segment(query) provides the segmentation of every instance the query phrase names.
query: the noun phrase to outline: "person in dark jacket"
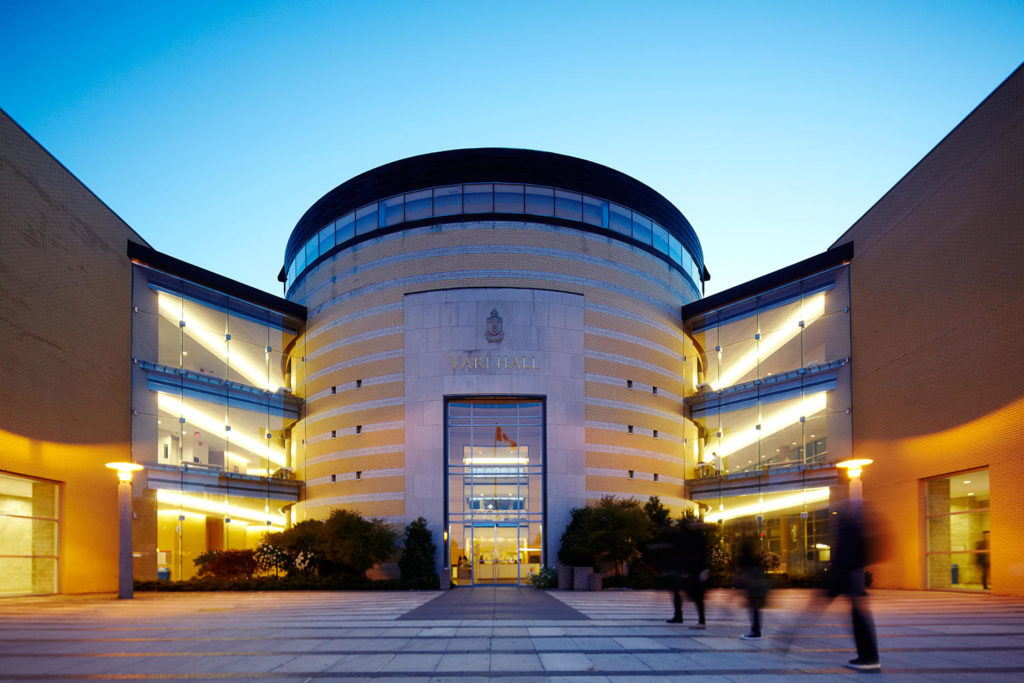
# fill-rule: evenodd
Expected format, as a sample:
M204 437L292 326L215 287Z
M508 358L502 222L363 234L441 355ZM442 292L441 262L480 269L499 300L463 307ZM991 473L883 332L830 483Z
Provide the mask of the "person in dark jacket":
M705 597L709 572L709 549L707 528L703 522L698 519L688 519L683 522L682 545L686 593L697 609L698 615L698 623L690 628L697 629L706 629L705 612Z
M749 632L740 638L747 639L761 639L761 625L760 610L766 605L769 586L768 581L763 569L754 534L747 534L742 537L737 558L735 583L744 593L750 615L751 623Z
M865 568L871 561L872 552L869 531L866 527L862 502L858 500L850 500L836 507L837 514L833 517L833 533L831 567L826 584L825 599L829 602L839 595L845 595L850 599L853 633L858 655L845 666L853 670L869 672L880 671L880 665L875 626L868 606L865 577Z

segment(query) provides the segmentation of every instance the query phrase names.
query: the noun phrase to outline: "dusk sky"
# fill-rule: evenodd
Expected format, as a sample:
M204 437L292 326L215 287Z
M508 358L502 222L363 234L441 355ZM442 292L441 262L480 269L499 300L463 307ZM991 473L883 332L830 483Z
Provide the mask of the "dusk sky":
M581 157L627 173L662 193L686 215L702 242L713 293L823 251L1024 60L1024 2L862 2L854 3L586 2L34 2L7 0L0 5L0 106L156 249L276 294L286 239L303 212L323 194L354 175L399 158L450 148L496 146L540 149Z

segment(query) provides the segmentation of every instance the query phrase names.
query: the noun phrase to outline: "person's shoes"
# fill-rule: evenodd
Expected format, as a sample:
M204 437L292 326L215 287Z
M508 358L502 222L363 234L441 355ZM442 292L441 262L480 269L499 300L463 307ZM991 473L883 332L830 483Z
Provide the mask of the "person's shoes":
M747 640L756 639L760 639L762 634L756 633L748 633L741 636L741 639Z
M701 623L697 623L699 624L691 625L689 628L693 630L706 630L706 624Z
M880 672L880 662L876 660L868 660L860 658L852 659L844 666L849 669L862 672Z
M682 623L683 621L682 617L676 616L665 621L668 623Z

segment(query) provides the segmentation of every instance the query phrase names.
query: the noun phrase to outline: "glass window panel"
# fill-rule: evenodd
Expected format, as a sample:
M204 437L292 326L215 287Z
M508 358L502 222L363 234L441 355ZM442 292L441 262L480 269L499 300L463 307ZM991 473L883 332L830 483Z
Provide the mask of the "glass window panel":
M319 254L318 247L318 240L316 234L305 244L306 262L307 266L312 264L315 261Z
M804 449L805 459L806 464L819 464L828 461L828 445L827 432L828 416L823 411L814 415L805 416L804 433L805 445Z
M669 248L668 252L671 260L678 264L682 265L682 258L683 251L682 246L678 239L670 233L668 238Z
M612 202L609 202L609 228L617 232L630 236L632 235L632 219L630 210Z
M721 413L721 423L720 430L722 434L720 448L715 454L720 458L727 473L753 471L758 468L758 440L759 434L755 428L758 421L758 411L756 405L749 408Z
M380 203L382 212L381 223L384 226L389 226L396 225L405 221L404 208L404 196L401 195L384 200Z
M436 188L433 191L433 210L434 216L440 216L457 214L462 213L462 185L451 186Z
M293 259L290 266L287 279L288 279L288 286L290 286L294 281L297 275L297 262Z
M305 245L299 248L295 256L296 270L297 274L301 274L307 265Z
M804 424L800 422L801 398L761 405L761 432L760 445L761 461L763 466L776 466L798 464L804 462L804 439L803 430Z
M601 227L608 227L608 203L600 199L584 195L582 201L583 215L582 219L584 223Z
M374 203L367 206L362 207L355 212L356 226L356 234L361 235L366 234L378 228L378 204Z
M633 237L638 240L647 245L651 245L652 241L652 222L649 218L633 211L632 218Z
M494 211L500 213L514 213L521 214L525 210L523 185L515 184L494 184Z
M554 189L527 185L525 187L525 212L528 214L544 216L554 216Z
M318 235L319 251L318 250L319 255L323 255L335 245L335 224L331 222L331 224L322 229Z
M683 258L687 267L687 271L694 283L699 285L702 281L702 270L698 263L689 256L684 250L683 254Z
M182 314L185 325L182 329L182 350L181 367L194 373L222 378L226 377L227 343L226 337L228 321L227 311L209 307L187 299L182 299ZM227 297L220 297L224 308L227 308Z
M663 227L656 223L653 223L652 230L652 246L660 252L669 255L668 238L668 232Z
M342 244L355 236L355 215L353 211L340 218L336 223L336 244Z
M555 216L562 218L577 221L582 221L582 194L560 190L555 190Z
M463 186L463 213L488 213L493 212L493 184L468 184Z
M799 300L793 302L760 309L758 316L758 326L760 338L757 343L759 359L759 377L766 377L802 367L801 338L802 329L799 325L801 308Z
M433 202L432 204L433 193L430 189L421 191L413 192L405 194L405 220L410 221L430 218L433 214Z

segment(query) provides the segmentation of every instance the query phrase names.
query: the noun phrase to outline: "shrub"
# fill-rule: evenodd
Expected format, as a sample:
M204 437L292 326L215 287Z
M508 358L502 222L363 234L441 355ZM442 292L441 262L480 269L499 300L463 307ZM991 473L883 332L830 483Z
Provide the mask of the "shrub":
M200 554L194 559L194 563L198 570L198 575L226 579L251 578L257 568L257 564L253 550L208 551Z
M276 577L282 572L288 573L294 568L294 558L284 549L278 546L270 544L266 542L260 542L254 552L254 557L259 571L268 574L273 572Z
M376 564L391 559L396 551L397 534L386 522L377 518L365 519L353 512L342 509L334 509L324 523L322 552L323 558L337 574L345 576L365 576L365 572Z
M528 580L535 588L542 589L548 589L557 586L558 574L555 568L547 566L542 566L536 573L531 571L528 575Z
M636 500L618 500L611 496L605 496L594 507L576 508L571 511L571 521L562 537L558 556L560 563L575 566L595 566L603 562L614 563L618 575L621 563L630 561L639 556L639 548L650 539L651 527L648 515Z
M401 583L408 588L429 589L439 588L439 579L436 568L436 555L437 549L426 521L422 516L406 526L403 541L403 551L398 563L401 575Z

